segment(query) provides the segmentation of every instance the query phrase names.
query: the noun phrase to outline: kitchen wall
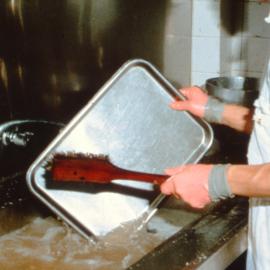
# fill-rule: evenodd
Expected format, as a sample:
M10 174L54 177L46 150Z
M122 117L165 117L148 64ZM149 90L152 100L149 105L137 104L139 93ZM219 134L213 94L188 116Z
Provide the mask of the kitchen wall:
M203 85L206 79L217 76L238 75L260 77L262 72L266 56L270 35L270 26L265 23L263 18L267 16L269 9L269 4L259 4L258 1L212 0L175 0L170 2L170 9L168 10L166 38L165 37L164 70L165 75L172 81L179 86L183 86L191 84L199 85Z
M89 100L117 69L127 61L134 58L143 58L151 62L161 70L163 65L164 24L167 7L167 1L146 0L131 0L125 1L109 0L2 0L0 5L0 122L12 119L25 118L39 118L68 122Z
M265 23L264 19L268 14L270 10L270 4L260 4L256 1L245 1L243 13L243 24L242 31L237 34L232 40L232 46L231 50L232 54L238 51L241 53L236 54L232 60L231 58L232 65L231 69L232 73L243 73L250 76L260 76L264 66L265 61L268 57L269 48L270 28L270 24Z
M174 85L178 86L189 85L191 81L191 75L192 39L192 15L193 1L187 0L169 0L167 5L164 36L164 43L163 66L162 70L164 74Z
M256 1L232 0L165 0L161 1L151 0L57 0L1 0L0 8L0 122L12 119L25 118L44 118L54 120L67 121L83 106L121 65L129 59L142 58L151 62L177 87L193 84L202 85L207 78L223 75L231 75L260 76L262 71L270 35L270 25L265 24L263 18L268 14L269 4L260 4Z

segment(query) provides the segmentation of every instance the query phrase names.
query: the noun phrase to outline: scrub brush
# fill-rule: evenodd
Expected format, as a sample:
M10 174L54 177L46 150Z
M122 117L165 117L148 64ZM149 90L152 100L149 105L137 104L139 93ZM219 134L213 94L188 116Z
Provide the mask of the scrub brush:
M49 172L50 177L49 178L57 182L87 182L94 183L105 184L109 183L114 180L130 180L146 182L159 185L163 183L168 177L167 175L162 175L126 170L116 166L117 165L112 164L107 156L104 156L88 154L66 153L67 154L58 153L54 154L46 166L47 173Z

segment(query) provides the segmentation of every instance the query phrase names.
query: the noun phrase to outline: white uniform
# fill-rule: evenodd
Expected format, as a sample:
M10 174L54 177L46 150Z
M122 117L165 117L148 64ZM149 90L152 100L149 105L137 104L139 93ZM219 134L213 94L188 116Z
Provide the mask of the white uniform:
M266 270L270 269L270 197L268 198L251 198L249 202L249 217L248 240L247 270ZM249 164L253 164L270 163L270 61L268 61L259 97L255 102L254 124L254 128L251 135L248 152L248 158Z

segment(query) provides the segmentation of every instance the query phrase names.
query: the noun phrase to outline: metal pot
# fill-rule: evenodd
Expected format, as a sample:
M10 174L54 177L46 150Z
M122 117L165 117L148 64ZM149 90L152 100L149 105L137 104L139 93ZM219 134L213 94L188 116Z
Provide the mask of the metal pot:
M209 94L218 98L224 102L238 104L250 107L252 107L254 100L258 97L259 83L259 78L248 77L234 76L232 77L221 77L211 78L206 81L205 87Z

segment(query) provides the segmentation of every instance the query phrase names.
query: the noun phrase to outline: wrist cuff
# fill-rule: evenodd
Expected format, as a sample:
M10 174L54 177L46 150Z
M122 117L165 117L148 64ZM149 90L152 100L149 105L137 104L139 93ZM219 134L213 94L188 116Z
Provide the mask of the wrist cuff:
M227 169L229 166L229 164L225 165L219 165L214 165L213 168L210 173L208 181L209 195L212 201L217 201L221 199L225 199L229 197L235 197L232 193L228 184L226 173Z
M207 103L206 103L204 116L205 120L211 123L218 123L220 124L222 119L222 115L224 110L224 103L213 97L209 96L208 99Z

